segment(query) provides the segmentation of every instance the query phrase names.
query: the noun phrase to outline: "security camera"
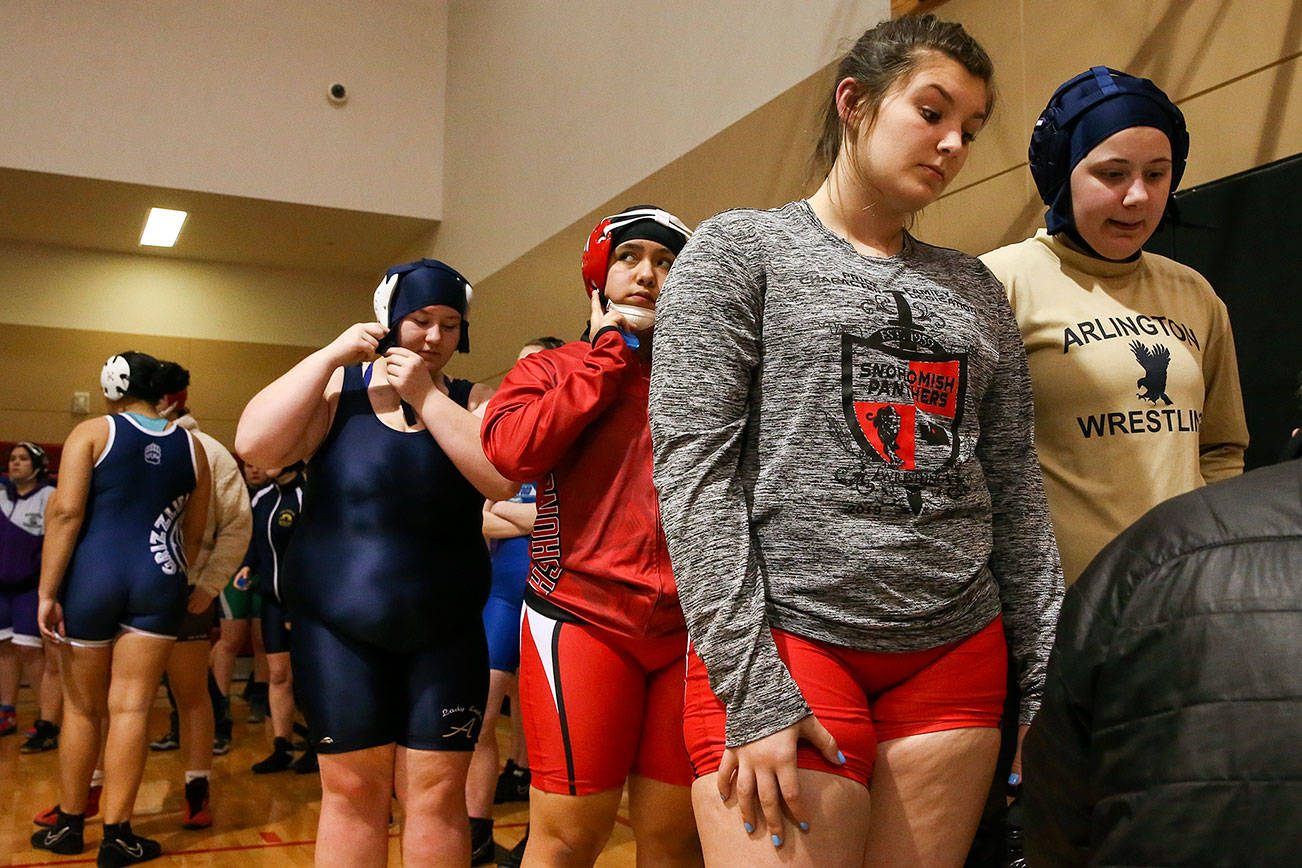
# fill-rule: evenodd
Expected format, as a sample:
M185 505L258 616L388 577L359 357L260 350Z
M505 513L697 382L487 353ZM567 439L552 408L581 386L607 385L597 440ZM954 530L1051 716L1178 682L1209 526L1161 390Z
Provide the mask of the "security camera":
M346 103L347 99L347 88L341 83L336 82L330 85L328 92L328 99L333 103L339 105Z

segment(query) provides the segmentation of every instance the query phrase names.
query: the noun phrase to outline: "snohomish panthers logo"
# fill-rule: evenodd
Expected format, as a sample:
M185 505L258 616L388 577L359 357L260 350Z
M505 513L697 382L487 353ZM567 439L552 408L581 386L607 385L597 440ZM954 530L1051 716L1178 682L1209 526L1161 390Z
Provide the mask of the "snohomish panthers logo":
M962 425L968 373L968 354L948 351L914 324L910 307L902 292L893 291L897 315L891 324L863 337L842 332L841 394L844 420L859 451L869 464L882 465L898 473L899 482L906 488L911 509L916 515L922 506L919 492L924 476L955 466L960 450L958 431Z

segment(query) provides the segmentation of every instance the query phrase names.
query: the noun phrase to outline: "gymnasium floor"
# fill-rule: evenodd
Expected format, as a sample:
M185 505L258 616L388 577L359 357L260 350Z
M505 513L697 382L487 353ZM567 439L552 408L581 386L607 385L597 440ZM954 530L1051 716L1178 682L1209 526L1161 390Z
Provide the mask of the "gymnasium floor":
M232 752L213 759L212 798L214 825L205 831L185 831L179 827L183 802L182 769L179 752L150 753L132 825L139 834L158 839L166 853L150 865L194 867L311 866L320 800L319 776L293 774L253 775L248 768L269 753L270 739L262 724L246 724L247 706L235 697L231 715L236 719ZM87 822L86 850L81 856L61 856L31 849L29 839L36 827L31 821L33 815L57 802L57 751L22 755L18 749L23 739L21 733L0 738L0 866L93 865L101 834L99 818ZM520 802L495 807L495 834L500 856L522 837L527 819L527 804ZM630 868L636 863L625 804L622 808L612 837L597 865L601 868ZM167 729L166 696L160 691L149 731L155 737ZM22 689L18 706L20 731L27 728L35 716L30 690ZM396 825L391 831L390 866L402 865ZM507 722L498 727L499 743L505 748L510 735Z

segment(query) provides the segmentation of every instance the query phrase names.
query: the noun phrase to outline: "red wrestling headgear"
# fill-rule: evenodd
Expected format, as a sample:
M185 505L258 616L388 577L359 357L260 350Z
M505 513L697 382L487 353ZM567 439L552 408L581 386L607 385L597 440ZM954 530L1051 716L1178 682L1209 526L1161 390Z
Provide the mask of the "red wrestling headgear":
M617 243L614 236L619 236L618 242L632 238L645 238L662 244L677 255L693 233L679 218L654 206L638 206L603 219L596 225L584 247L581 259L581 270L586 294L604 291L608 271L611 249Z

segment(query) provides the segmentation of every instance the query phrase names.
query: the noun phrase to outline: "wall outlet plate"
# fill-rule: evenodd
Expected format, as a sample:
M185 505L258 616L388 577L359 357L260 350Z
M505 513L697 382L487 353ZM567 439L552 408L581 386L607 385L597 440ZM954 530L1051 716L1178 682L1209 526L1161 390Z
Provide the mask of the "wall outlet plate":
M90 411L90 396L89 392L79 391L73 393L71 407L71 413L79 415L87 415Z

